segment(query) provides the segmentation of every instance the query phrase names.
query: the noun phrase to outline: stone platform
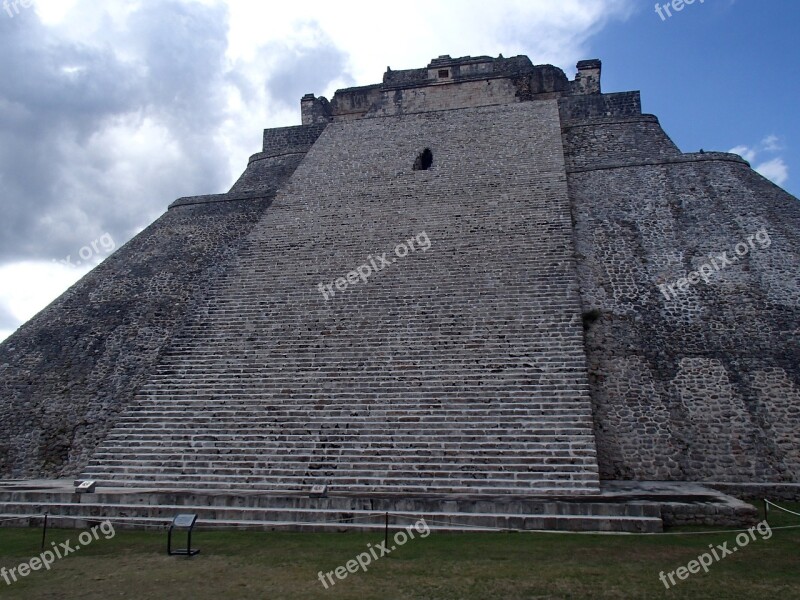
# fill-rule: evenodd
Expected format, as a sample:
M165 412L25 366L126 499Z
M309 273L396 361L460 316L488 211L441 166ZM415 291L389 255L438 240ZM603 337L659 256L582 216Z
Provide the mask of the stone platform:
M368 496L344 494L321 498L256 491L181 490L99 487L93 494L75 494L72 480L0 481L0 521L20 517L19 521L5 522L6 526L37 526L46 512L50 523L63 527L81 527L90 522L108 519L124 528L164 527L180 512L193 512L199 515L198 526L266 530L313 531L382 530L389 512L390 526L403 527L423 519L433 531L483 531L536 530L602 532L657 533L669 525L694 524L739 526L754 523L758 517L755 508L730 496L698 484L666 482L604 482L600 494L589 497L472 496L372 494Z

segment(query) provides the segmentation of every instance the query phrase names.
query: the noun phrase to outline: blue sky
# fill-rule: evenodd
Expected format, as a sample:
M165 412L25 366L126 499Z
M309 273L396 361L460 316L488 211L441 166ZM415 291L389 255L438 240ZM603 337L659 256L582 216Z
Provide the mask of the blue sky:
M697 0L662 21L650 0L466 0L407 0L401 5L383 6L371 0L348 0L347 4L318 0L290 3L254 2L250 0L36 0L28 7L0 4L0 286L0 341L49 303L95 265L161 215L177 197L227 191L260 146L263 128L300 124L299 97L308 92L331 97L337 88L380 82L387 65L397 69L419 68L438 55L528 55L535 64L555 64L572 76L578 59L602 59L604 92L641 90L644 111L658 115L665 130L683 151L736 149L758 170L793 193L800 195L800 119L797 115L796 28L800 21L800 3L787 0Z
M753 165L781 158L789 171L783 187L796 196L800 195L800 122L797 110L799 94L797 38L800 21L800 3L788 0L738 0L707 0L702 4L698 1L663 21L654 11L655 2L639 2L635 14L627 22L611 22L590 41L591 48L604 62L603 83L605 91L642 90L643 111L658 115L665 130L685 153L702 149L724 151L743 146L757 152ZM777 140L763 141L769 136L776 136Z

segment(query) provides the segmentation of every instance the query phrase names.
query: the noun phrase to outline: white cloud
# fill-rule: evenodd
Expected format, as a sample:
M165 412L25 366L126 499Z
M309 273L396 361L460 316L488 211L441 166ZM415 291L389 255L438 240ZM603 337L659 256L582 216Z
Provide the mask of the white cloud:
M0 341L6 338L20 325L31 318L59 296L70 286L76 282L90 270L92 266L72 267L52 262L30 262L24 261L0 267L0 313L7 317L0 325Z
M779 137L773 134L764 138L761 143L761 147L766 151L771 152L776 152L780 151L784 149Z
M781 158L777 158L761 163L754 168L757 172L778 185L783 185L788 179L788 168L783 159Z
M744 145L740 145L733 148L728 152L740 155L752 165L757 161L760 155L764 153L773 154L785 149L780 137L774 134L770 134L762 139L760 143L755 147L751 147ZM777 157L767 160L763 160L753 167L754 170L773 182L778 185L783 185L789 178L789 168L782 157Z
M488 6L481 0L407 0L400 10L388 13L371 2L353 0L345 5L318 0L295 3L257 3L247 0L36 0L35 9L13 19L0 20L0 47L6 76L0 80L0 191L6 215L0 229L0 307L20 320L28 319L78 278L82 272L46 261L71 253L108 231L119 246L159 215L177 196L224 192L245 168L248 155L259 151L263 128L299 124L299 98L306 91L331 97L336 88L380 82L387 65L397 69L420 68L438 55L527 55L537 64L552 63L571 73L577 60L589 58L588 39L610 21L629 17L635 9L634 0L503 0ZM10 324L0 320L0 336Z
M321 33L350 57L349 70L358 86L378 82L388 65L398 70L425 66L431 59L442 54L457 56L502 53L506 56L528 54L535 63L552 63L571 69L579 59L586 58L586 43L591 34L613 19L625 18L632 13L634 3L627 0L563 0L557 3L550 0L508 0L494 3L490 10L482 0L406 0L401 10L393 11L390 18L371 1L350 1L346 7L329 1L311 0L301 3L253 3L249 0L229 0L231 15L229 55L233 60L253 60L259 46L279 41L290 49L315 45ZM307 90L319 94L333 92L332 84L327 90Z
M744 145L740 145L733 148L729 150L730 153L737 154L746 160L751 163L755 160L757 153L756 151Z
M78 0L36 0L34 6L36 12L43 23L50 25L54 25L60 23L73 8Z

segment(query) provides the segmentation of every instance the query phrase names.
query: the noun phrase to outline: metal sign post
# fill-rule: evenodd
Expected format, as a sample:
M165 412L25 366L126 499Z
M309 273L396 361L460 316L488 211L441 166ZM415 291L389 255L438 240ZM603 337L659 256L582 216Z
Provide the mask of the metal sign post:
M198 518L198 514L178 514L173 520L169 528L168 535L168 555L174 555L193 556L199 553L199 549L191 549L192 530ZM186 549L172 549L172 532L176 529L187 529L187 544Z

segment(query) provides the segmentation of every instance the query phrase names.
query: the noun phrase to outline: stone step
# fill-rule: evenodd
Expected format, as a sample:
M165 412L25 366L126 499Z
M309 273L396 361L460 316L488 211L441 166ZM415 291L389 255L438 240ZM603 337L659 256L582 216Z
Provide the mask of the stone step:
M255 311L255 316L267 315L298 315L297 310L284 302L277 302L274 298L282 291L284 298L303 299L312 313L328 314L331 304L320 291L318 278L290 279L272 278L267 285L250 285L246 274L236 282L243 288L233 292L231 286L210 284L207 298L224 297L226 301L218 300L205 301L200 307L200 316L225 308L231 309L229 317L234 320L241 314L236 309ZM503 322L518 323L520 316L539 315L547 308L558 308L547 313L550 322L559 322L559 317L570 314L569 309L578 309L578 303L564 293L564 288L570 285L569 278L551 278L544 272L540 272L534 277L542 282L538 286L534 280L520 287L509 283L496 293L482 295L481 300L486 303L501 301L520 310L506 319L487 313L487 323ZM436 309L446 311L459 301L469 301L473 299L463 293L463 287L449 286L447 281L443 280L437 297L426 297L425 307L429 314ZM361 320L368 318L380 323L397 317L398 313L365 302L358 316ZM397 298L396 294L375 286L370 291L370 298L391 302ZM409 313L409 318L416 322L430 322L424 315ZM438 321L445 324L458 322L451 318ZM530 299L537 296L542 300L536 304L530 303ZM526 267L535 272L536 263L528 263ZM265 297L271 300L262 303L259 299ZM452 296L446 296L447 290L453 292ZM282 282L290 285L281 289ZM353 289L357 296L359 290Z
M574 439L570 436L553 436L552 441L532 441L525 439L514 441L503 440L493 441L489 440L471 441L450 440L446 441L409 438L404 440L389 440L385 438L368 441L358 437L334 440L338 450L343 450L347 448L385 448L400 451L405 447L410 451L416 449L422 451L449 450L467 455L476 452L495 454L506 454L512 451L545 455L556 455L570 448L593 448L593 439L587 434L580 439ZM194 442L194 446L206 450L210 447L244 450L248 448L266 451L297 451L304 449L311 451L320 451L319 444L328 444L332 436L325 436L324 440L302 436L293 438L244 440L232 439L227 441L237 443L220 446L223 442L216 440L200 440ZM118 450L137 447L158 447L163 440L157 438L158 445L146 440L127 440L120 442L105 442L100 446L100 450L111 448Z
M418 534L431 531L553 530L598 531L661 532L662 524L658 507L651 505L602 504L597 502L536 502L496 503L486 502L458 503L454 502L371 500L367 501L345 498L304 499L300 498L262 497L257 501L273 506L237 506L242 498L225 496L171 495L90 494L80 503L72 502L70 497L47 497L28 494L26 500L0 497L0 521L27 514L29 521L18 525L38 525L44 512L48 512L48 522L55 527L80 527L83 521L112 521L116 529L154 525L167 526L178 512L198 514L197 530L202 531L205 526L304 531L331 531L356 530L380 532L384 527L386 512L390 513L391 533L409 525L419 524ZM376 505L377 509L365 510L361 505Z
M324 482L333 489L354 494L372 494L390 491L394 494L478 494L503 496L524 493L539 495L555 495L572 496L597 494L600 481L557 481L519 482L484 480L456 479L452 481L438 479L422 483L416 478L404 480L386 478L382 479L324 478ZM213 480L189 477L182 479L166 479L159 477L144 477L140 478L107 476L85 472L80 478L95 480L100 487L127 487L173 489L177 490L198 489L236 491L262 491L272 493L309 493L311 486L319 484L321 480L314 477L287 479L260 480L255 477Z
M302 348L317 347L322 342L332 345L327 350L336 349L336 345L349 342L348 346L341 349L354 353L351 347L380 349L387 347L387 336L395 332L396 328L389 327L377 334L366 333L365 337L360 337L357 333L330 335L315 333L308 332L304 334L297 331L297 327L289 327L282 329L259 330L256 326L243 330L244 324L231 325L230 330L210 329L209 324L204 324L182 329L177 340L187 342L183 348L178 344L173 348L178 350L191 349L213 352L202 344L210 339L215 342L214 352L220 354L222 350L246 341L252 354L259 350L268 350L277 346ZM583 342L582 336L574 333L567 335L554 331L547 335L531 333L530 329L503 332L514 342L512 348L524 348L527 353L550 352L553 357L557 355L552 344L555 340L565 347L576 346L570 350L565 349L566 356L578 357L578 344ZM454 339L447 336L432 336L425 340L425 346L418 346L419 342L418 337L399 338L408 344L409 349L421 351L421 356L432 356L436 353L431 348L431 344L443 344L455 350L470 348L470 341L459 336ZM487 352L492 351L498 354L508 352L510 346L501 342L488 340L477 346L477 342L473 342L474 347L478 347ZM294 336L287 340L288 335Z
M171 429L195 429L205 431L239 431L251 434L253 430L289 432L298 429L304 431L314 428L324 431L344 429L362 431L368 430L377 432L399 430L408 434L418 429L427 433L439 431L448 432L456 428L468 432L473 430L515 432L523 428L534 432L553 429L573 430L581 426L591 425L592 421L589 416L576 417L572 416L531 418L495 417L488 419L472 419L463 415L450 417L433 417L424 415L390 416L382 414L360 414L353 411L348 414L332 415L322 408L304 415L290 416L267 410L257 411L240 411L238 415L226 419L191 415L185 415L166 422L162 420L151 422L136 415L129 414L119 420L126 431L145 431Z
M432 350L425 352L416 351L413 357L395 357L391 364L416 364L420 365L441 363L445 367L462 365L466 364L473 367L486 368L496 365L529 365L531 369L540 366L578 364L585 361L585 354L577 349L560 351L549 349L533 352L516 352L510 357L507 346L501 351L499 345L494 351L476 355L475 350L484 351L488 349L480 340L463 342L462 346L448 349L446 355ZM167 350L165 356L170 362L163 364L168 365L174 362L186 362L190 364L211 365L227 360L246 367L254 363L270 364L278 360L300 364L316 364L320 362L361 362L365 353L346 348L338 349L335 355L329 357L322 347L318 348L319 352L311 355L299 354L290 359L287 355L276 350L271 352L257 353L247 349L233 355L197 345L193 345L190 338L185 339L179 334ZM374 362L381 357L373 357Z
M372 381L388 384L413 380L434 375L435 371L424 373L401 367L384 366L367 372L361 363L349 367L338 360L334 365L335 373L327 372L318 365L305 366L292 364L278 365L274 368L252 367L246 365L225 362L226 359L218 359L218 367L188 369L181 366L168 365L153 375L153 382L170 381L174 378L199 381L238 380L248 377L261 380L274 378L291 381L298 378L318 377L317 381ZM559 371L553 366L512 373L508 371L493 373L472 368L465 364L462 375L467 379L459 379L456 372L444 373L441 380L436 379L428 382L429 387L451 387L453 381L463 381L479 383L483 385L497 384L501 387L508 385L508 381L535 381L543 386L542 390L585 390L588 386L578 364L569 371Z
M72 516L101 517L115 507L120 512L133 513L152 518L161 517L172 520L176 512L194 512L208 520L231 519L238 513L280 513L279 521L289 520L310 522L371 523L384 528L386 511L353 507L354 501L337 502L338 498L322 498L312 502L307 498L276 498L262 507L259 502L253 502L254 506L241 506L241 498L223 498L229 504L215 503L212 497L202 497L209 502L201 505L165 503L169 500L177 500L174 494L164 494L163 503L152 504L153 498L145 497L147 502L129 503L99 500L109 498L110 493L87 494L88 501L76 503L69 498L39 498L34 496L29 501L1 498L0 502L6 515L21 515L42 516L42 508L47 507L49 516ZM658 508L647 504L617 504L594 502L565 502L521 501L513 503L497 503L501 512L459 512L453 509L447 513L436 513L433 509L444 503L424 500L419 502L397 502L405 511L391 511L389 524L394 524L405 516L426 514L433 517L437 514L447 514L464 518L470 515L477 517L528 517L535 516L604 518L614 516L643 517L658 520ZM469 508L479 508L473 500L467 504ZM412 512L408 510L409 505L418 509ZM188 497L186 501L196 500L198 497ZM123 500L134 495L125 493ZM452 506L458 504L451 500L447 503ZM483 501L484 506L493 503ZM294 518L286 519L290 514Z
M346 353L331 347L319 349L311 355L305 346L293 348L287 345L276 346L262 352L253 350L249 340L239 340L239 344L248 344L240 349L232 349L224 352L201 347L194 349L188 348L179 354L166 354L163 365L168 368L174 365L186 367L238 367L264 369L279 369L287 366L298 369L321 370L326 368L335 376L338 370L349 368L382 372L388 369L435 372L437 367L426 363L433 363L436 356L416 353L408 361L388 362L379 355L382 349L366 347L359 353ZM538 351L529 365L493 364L476 364L474 357L469 356L467 350L473 352L485 350L480 348L473 348L464 350L464 356L456 358L451 349L441 351L449 353L450 361L442 365L442 372L456 374L461 369L471 369L467 374L501 373L508 370L545 372L560 376L581 375L582 356L576 355L547 356ZM284 349L303 351L298 357L288 358ZM483 357L487 360L502 358L486 352Z
M454 398L450 397L410 392L401 397L397 397L363 393L326 392L324 397L311 398L310 395L300 399L287 396L280 396L284 390L274 390L267 392L236 392L194 391L183 394L179 390L143 392L137 398L137 404L130 408L168 403L171 397L175 403L195 404L222 401L260 406L271 399L276 404L289 407L294 404L307 407L307 400L328 405L340 405L362 407L373 407L409 408L440 410L470 408L486 409L505 408L543 410L570 410L578 412L588 412L582 396L571 396L564 398L549 396L547 400L537 399L531 394L513 394L507 393L503 396L481 397L476 393L474 398L467 398L464 394L458 395Z
M250 435L255 434L271 435L304 434L311 432L325 435L343 432L353 435L418 435L425 436L436 435L440 432L447 434L459 433L465 435L501 433L505 435L519 435L520 431L553 433L574 431L586 422L588 418L539 421L535 420L499 421L488 422L475 419L471 420L462 418L440 419L428 421L423 417L401 417L390 419L380 416L369 417L351 416L293 418L260 416L250 413L241 413L241 419L210 419L183 417L166 422L160 419L144 419L128 416L119 421L119 429L126 434L141 433L154 435L173 434L212 435L217 433Z
M347 440L355 441L365 444L389 439L396 444L404 442L415 444L426 440L455 443L474 442L506 442L523 444L528 443L532 436L531 431L526 431L522 434L514 434L503 431L476 431L470 434L451 433L447 430L431 430L427 432L410 430L399 433L389 428L386 434L341 432L331 430L305 431L299 429L266 433L225 433L221 430L215 431L199 430L193 433L151 432L127 432L121 428L112 430L106 440L114 442L139 440L140 441L227 441L236 443L269 441L284 442L300 441L305 439L318 443L324 442L331 443ZM535 434L536 438L551 438L567 440L583 435L588 442L590 435L583 429L565 429L556 430L543 430Z
M121 477L126 478L151 478L155 483L161 479L196 479L204 481L234 481L238 480L250 482L286 481L305 480L309 477L320 478L330 482L343 481L418 482L422 480L435 482L471 479L495 483L503 481L512 482L546 482L569 481L596 481L598 476L596 472L575 468L570 471L565 470L533 471L529 470L449 469L445 466L439 466L435 469L413 469L406 466L395 468L369 469L357 464L351 468L313 468L309 464L299 470L292 468L253 468L239 469L231 467L215 470L211 468L194 466L178 467L158 467L158 475L152 475L152 466L128 466L97 464L83 471L91 478Z
M577 461L543 462L541 458L531 457L527 462L512 458L505 460L464 461L443 461L438 457L427 457L427 460L406 460L401 463L393 456L376 457L371 455L344 458L340 456L330 457L308 455L304 457L292 456L277 457L272 455L269 460L256 456L248 460L237 460L226 456L222 457L218 455L212 459L199 459L195 456L144 458L140 456L127 458L105 458L96 455L92 464L108 467L128 467L132 468L151 467L181 469L186 467L216 469L221 471L263 468L299 469L316 468L327 468L346 469L353 468L366 469L415 470L434 467L452 471L484 470L546 472L558 471L565 472L586 470L586 465Z
M387 456L383 462L367 455L355 456L341 455L337 452L326 453L322 452L301 455L293 454L262 456L249 460L240 460L223 454L214 456L212 460L197 458L191 455L182 455L166 460L163 455L154 459L141 454L130 460L110 455L107 449L104 454L94 458L87 468L100 466L140 468L144 466L182 469L187 468L198 468L207 469L217 467L221 470L245 468L249 470L298 468L304 470L314 467L344 470L353 465L360 469L389 470L393 471L406 470L417 472L434 468L444 472L478 470L485 471L493 469L505 472L588 472L595 473L599 470L593 463L591 455L572 455L546 460L542 457L524 462L512 460L501 460L502 457L491 456L482 461L472 461L462 457L457 460L446 460L435 456L423 457L421 461L413 457L405 457L403 461L392 461Z
M586 396L575 394L542 394L543 398L537 397L536 392L507 392L502 396L497 393L482 399L476 394L474 399L468 398L463 392L443 393L409 392L403 396L381 395L366 391L358 394L352 392L344 393L327 390L290 390L283 388L267 391L255 391L243 392L230 389L210 388L187 390L178 386L170 390L166 386L159 389L143 389L137 399L137 404L132 407L169 403L171 398L176 403L209 403L225 401L232 403L239 402L260 405L270 401L283 406L316 404L327 405L390 407L413 407L437 409L468 407L525 408L539 409L545 406L587 413Z
M487 460L500 462L507 461L522 463L529 461L547 464L557 464L579 458L596 456L593 444L567 443L543 444L540 448L512 449L498 449L493 446L466 449L434 447L423 444L404 447L386 443L369 446L351 443L337 444L337 456L342 460L354 459L366 456L391 460L418 462L428 460L478 462ZM196 460L206 460L224 455L228 460L264 461L264 451L269 451L272 460L284 460L288 457L297 459L318 457L328 451L312 445L305 448L276 443L268 447L256 446L249 450L239 447L204 447L181 448L180 457L191 457ZM133 460L153 454L163 459L164 451L162 446L142 445L116 445L104 442L94 455L97 460L117 457L121 460Z
M497 393L483 398L469 398L462 392L443 393L409 392L404 395L393 395L365 391L358 394L351 392L344 393L328 390L278 388L270 391L244 391L208 387L189 390L184 386L170 389L165 386L159 389L143 389L137 399L143 405L169 402L171 397L176 402L211 403L226 400L233 402L247 402L254 404L269 402L288 407L295 403L301 406L318 405L349 406L400 407L423 407L431 410L463 407L530 408L538 409L544 406L558 407L589 414L585 404L587 397L581 394L557 393L550 392L537 397L536 391L508 392L503 396Z
M592 421L587 417L566 415L562 417L549 417L545 419L538 419L530 415L508 415L494 418L490 421L483 415L467 415L460 413L443 416L433 416L426 414L388 415L380 411L369 412L352 410L320 408L306 413L295 411L291 414L275 415L275 409L254 409L248 410L237 410L221 416L214 410L205 409L206 415L193 414L189 411L163 411L152 413L139 412L120 417L118 423L129 428L162 429L208 428L216 424L216 429L251 430L255 428L283 427L293 424L324 429L344 427L350 429L380 428L385 430L389 424L402 428L410 424L422 424L439 428L495 428L505 425L512 425L511 430L519 429L534 424L538 427L574 427Z
M316 366L304 368L294 364L268 367L231 367L223 364L216 367L206 366L191 368L162 368L152 376L152 381L169 381L185 379L233 379L248 376L254 377L269 376L291 381L290 373L296 378L307 376L324 377L326 381L351 380L368 380L387 381L390 377L418 377L437 376L437 382L448 381L452 379L466 382L487 380L501 382L506 379L527 378L536 375L548 389L562 389L579 384L580 375L561 376L551 373L545 377L530 369L508 369L496 372L483 371L472 369L468 375L463 370L470 368L466 365L459 371L432 370L428 371L409 368L394 368L387 366L377 366L371 369L361 368L357 371L345 368L340 364L327 368Z
M285 420L300 418L315 418L327 420L341 417L367 419L413 419L433 422L463 419L470 421L476 418L501 423L523 420L541 422L567 422L571 420L584 421L587 415L578 411L576 406L564 406L559 409L545 410L539 409L509 408L503 409L501 404L494 409L453 409L433 411L429 408L418 407L414 410L397 409L391 404L378 403L354 405L345 403L318 402L316 406L302 408L300 403L273 401L253 402L236 407L235 400L229 399L223 405L218 405L212 400L192 400L183 399L174 403L164 400L160 403L138 404L136 409L126 413L123 418L144 418L152 415L160 418L182 416L193 419L235 419L239 417L266 418L277 418L278 413ZM201 410L186 411L193 406Z

